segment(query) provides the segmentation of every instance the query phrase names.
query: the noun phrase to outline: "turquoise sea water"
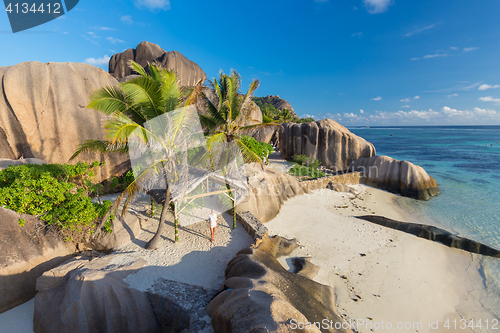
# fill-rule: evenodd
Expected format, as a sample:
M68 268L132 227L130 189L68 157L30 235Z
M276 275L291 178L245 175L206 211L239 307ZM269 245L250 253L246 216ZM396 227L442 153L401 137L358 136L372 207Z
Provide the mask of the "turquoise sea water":
M479 241L494 248L500 249L500 126L435 126L431 127L390 127L348 128L354 133L374 144L378 155L386 155L401 160L406 160L423 167L438 183L441 194L428 201L404 200L405 204L431 218L434 224L462 236ZM484 301L484 305L497 316L500 316L500 258L481 257L481 262L489 295Z

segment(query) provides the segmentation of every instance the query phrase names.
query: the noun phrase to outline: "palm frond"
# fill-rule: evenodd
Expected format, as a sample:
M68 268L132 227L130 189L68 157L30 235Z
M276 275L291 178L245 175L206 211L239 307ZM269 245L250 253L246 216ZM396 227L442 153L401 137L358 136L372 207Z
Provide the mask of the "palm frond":
M71 156L70 160L72 160L82 153L91 151L105 153L115 152L124 153L128 153L128 148L127 144L116 142L112 142L104 140L86 140L85 142L79 145L75 153Z
M208 97L205 92L202 92L201 95L204 102L206 104L206 108L208 113L208 117L210 117L215 125L213 126L219 126L225 123L226 121L223 117L216 105L214 105L210 99Z
M130 68L134 70L136 72L143 77L147 77L148 76L144 68L140 65L134 61L130 61L130 65L129 63Z
M181 102L181 93L178 81L178 77L175 71L164 71L162 74L162 78L161 93L164 112L168 112L172 111L176 109L180 106Z
M110 115L116 112L123 112L127 109L129 104L127 100L125 95L119 86L107 86L96 90L90 94L90 100L91 100L87 106L87 108L93 109L101 112L105 114Z
M104 126L104 133L105 139L109 140L113 144L127 144L130 136L135 131L134 135L144 142L148 142L148 136L154 136L154 134L146 130L146 129L123 114L117 114L112 117L112 119L108 120Z
M139 111L144 117L147 120L151 119L159 115L164 113L161 108L162 95L155 82L151 78L145 77L137 77L121 85L121 87L126 97L135 108L134 109Z
M245 163L257 162L263 167L264 165L263 161L247 146L239 139L234 140L239 147L241 151Z
M227 142L226 133L220 132L222 133L219 133L206 137L206 141L208 149L210 150L212 146L212 144L222 142Z

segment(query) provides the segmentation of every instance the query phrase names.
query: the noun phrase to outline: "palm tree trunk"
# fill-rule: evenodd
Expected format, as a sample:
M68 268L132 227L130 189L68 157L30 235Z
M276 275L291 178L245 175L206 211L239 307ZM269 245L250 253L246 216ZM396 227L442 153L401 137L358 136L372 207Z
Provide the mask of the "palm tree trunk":
M179 226L178 222L178 218L176 210L176 206L174 202L172 202L171 205L171 209L173 213L174 217L174 236L175 234L174 241L177 242L178 242L179 238L178 233L178 226Z
M158 228L155 234L151 240L146 244L145 248L149 250L153 250L157 248L161 239L161 234L162 236L164 229L165 231L165 222L167 215L169 211L169 207L170 205L166 202L165 202L162 209L159 223Z
M164 201L160 217L158 228L155 234L151 240L146 244L145 249L152 250L156 249L158 246L161 239L161 235L162 235L165 228L165 222L167 215L170 210L170 203L172 198L171 195L170 189L168 186L168 182L166 182L167 186L166 192L165 195L165 201Z
M226 187L228 191L228 194L232 203L233 222L233 229L236 229L236 218L235 207L235 203L232 192L231 193L231 189L229 185L230 184L226 184Z

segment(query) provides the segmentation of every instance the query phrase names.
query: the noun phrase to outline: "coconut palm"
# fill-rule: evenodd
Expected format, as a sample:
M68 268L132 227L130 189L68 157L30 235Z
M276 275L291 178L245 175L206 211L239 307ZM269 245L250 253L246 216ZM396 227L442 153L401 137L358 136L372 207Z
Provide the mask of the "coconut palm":
M148 74L142 66L132 61L131 66L140 76L117 86L109 86L98 89L90 97L90 102L87 107L101 112L108 116L104 126L104 140L88 140L81 144L73 155L72 160L82 152L97 151L104 153L115 152L129 152L129 139L133 132L145 145L158 135L143 127L146 122L156 117L163 115L180 107L193 104L201 88L201 82L193 90L187 98L183 98L178 82L177 74L173 71L169 71L153 64L148 65ZM164 229L166 219L169 212L174 214L175 223L177 220L173 207L169 183L166 179L167 173L173 172L167 168L175 163L166 159L160 159L136 175L135 179L117 199L107 214L114 214L123 200L125 200L122 210L122 215L124 214L130 201L135 194L141 190L147 192L147 188L139 185L144 179L152 174L162 175L165 179L166 188L162 200L163 206L160 216L160 220L157 232L145 247L149 249L155 249ZM186 112L176 115L176 120L173 125L177 127L174 133L182 133L182 128L192 120ZM177 222L175 224L175 241L178 240ZM163 150L173 149L168 144L163 144ZM157 142L166 142L158 138Z
M233 69L230 76L220 70L219 79L215 78L207 84L211 89L210 95L204 90L201 95L206 112L200 112L200 123L208 129L207 143L209 151L212 144L219 142L235 142L240 149L245 162L257 162L263 165L262 161L250 148L245 145L241 139L242 131L249 129L259 127L280 126L279 124L273 123L257 123L250 116L256 106L252 99L255 90L259 87L260 81L256 79L252 80L249 88L245 95L240 93L241 83L241 76ZM233 228L236 228L236 215L234 209L234 200L233 202ZM254 122L252 125L246 125L250 122Z

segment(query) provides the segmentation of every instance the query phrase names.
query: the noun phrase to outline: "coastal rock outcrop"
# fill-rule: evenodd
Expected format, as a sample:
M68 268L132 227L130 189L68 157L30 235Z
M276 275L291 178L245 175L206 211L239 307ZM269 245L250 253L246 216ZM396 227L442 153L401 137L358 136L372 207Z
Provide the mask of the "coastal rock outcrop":
M352 332L342 328L343 319L337 313L333 288L318 283L307 277L314 274L314 268L299 259L295 268L295 273L290 272L283 268L276 258L292 252L296 244L278 236L270 238L266 235L257 247L242 250L228 263L225 273L226 278L222 290L207 306L207 312L212 316L212 326L216 332L227 333L268 332L320 332L319 328L307 323L320 322L327 317L329 323L328 327L322 327L321 332ZM305 327L301 329L294 327L298 323L303 323ZM304 273L300 274L301 268L307 268Z
M9 166L17 166L27 164L36 164L40 165L48 163L44 161L39 159L33 158L20 159L18 160L4 159L0 158L0 170L6 169Z
M29 215L20 215L10 210L0 207L0 314L33 298L36 292L35 287L36 279L46 271L55 267L70 258L76 250L73 245L60 239L57 233L46 227L45 223ZM25 224L21 227L18 221L22 218L26 220Z
M277 216L283 203L292 197L306 193L298 182L295 177L283 173L277 172L268 167L262 168L258 163L246 164L246 173L248 180L248 197L236 207L236 213L249 211L262 222L267 222Z
M375 156L375 149L373 145L362 138L352 133L343 126L330 119L325 119L319 121L302 124L287 123L283 125L283 129L280 131L279 138L280 151L285 159L290 160L296 155L306 155L307 157L316 159L325 167L340 171L347 170L351 162L360 158Z
M287 108L290 112L291 116L296 117L294 118L299 118L295 112L292 106L289 102L284 99L280 98L279 94L274 96L273 95L269 95L261 99L265 103L267 103L272 105L277 109L278 109L282 111Z
M107 252L112 249L133 239L141 231L141 227L148 218L136 205L131 205L123 217L118 216L111 223L112 234L98 228L92 236L86 231L64 231L64 236L56 230L47 226L46 223L30 215L25 214L21 215L13 211L0 207L0 313L8 310L27 301L35 296L35 285L38 278L45 272L55 267L73 256L81 250L88 249ZM19 222L21 218L26 221L24 225L20 227ZM71 241L64 240L69 233Z
M167 52L156 44L144 41L137 45L136 49L128 49L124 52L113 55L109 62L109 73L118 80L134 73L128 64L132 60L145 67L150 63L155 62L159 63L163 67L169 70L174 70L178 75L181 86L195 86L200 80L203 81L206 79L206 74L197 64L190 60L180 53L176 51Z
M248 129L243 131L242 134L245 135L251 136L257 140L257 141L262 142L268 143L272 141L276 141L277 135L278 132L280 127L276 126L277 127L265 127Z
M35 298L34 329L35 333L68 332L78 331L82 333L105 332L124 332L151 333L191 331L195 332L207 325L211 321L203 310L215 293L201 287L165 279L155 280L155 284L145 291L131 287L126 279L142 269L153 269L144 258L135 256L135 260L118 253L106 256L94 257L81 257L75 258L43 274L37 281L36 287L38 292ZM205 317L200 317L200 313Z
M121 265L112 262L110 258L100 258L89 261L84 259L72 261L45 273L37 283L37 294L35 298L34 331L38 333L61 332L71 332L77 328L78 332L161 332L161 327L155 315L153 307L147 295L139 290L132 288L123 280L129 275L134 273L144 265L145 261L139 261L129 265Z
M2 92L0 99L0 158L17 159L22 158L37 158L50 163L67 163L79 145L86 140L103 138L102 124L104 117L101 113L86 108L89 101L89 94L95 89L108 85L116 85L117 81L103 70L87 64L77 63L44 63L33 61L7 67L0 67L0 77L2 81ZM112 175L119 175L129 168L128 158L118 154L85 153L77 157L74 161L98 161L107 163L99 170L96 180L100 181Z
M480 254L493 257L500 258L500 251L479 242L455 235L443 229L428 225L404 222L393 220L387 217L371 215L367 215L365 216L357 216L357 218L390 228L398 230L415 235L418 237L441 243L449 247L461 249L468 252Z
M421 200L427 200L440 193L438 186L433 178L427 174L423 168L408 161L399 161L387 156L374 156L372 157L359 159L352 162L350 166L353 171L358 171L362 173L362 183L408 197Z

